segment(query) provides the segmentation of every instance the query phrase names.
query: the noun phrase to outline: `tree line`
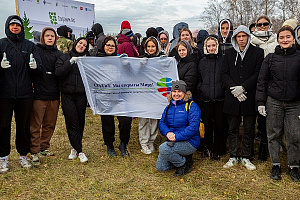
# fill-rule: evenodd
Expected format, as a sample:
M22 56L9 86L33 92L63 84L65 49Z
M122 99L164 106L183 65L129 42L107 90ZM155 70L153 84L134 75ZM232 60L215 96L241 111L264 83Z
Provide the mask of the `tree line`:
M218 24L221 19L227 18L231 20L234 27L242 24L248 26L252 23L254 23L259 16L263 15L267 15L271 19L272 25L272 31L277 32L282 25L285 20L292 18L296 19L298 22L300 19L300 2L297 0L211 0L205 8L203 13L201 15L200 21L204 22L206 28L208 32L213 34L218 32Z

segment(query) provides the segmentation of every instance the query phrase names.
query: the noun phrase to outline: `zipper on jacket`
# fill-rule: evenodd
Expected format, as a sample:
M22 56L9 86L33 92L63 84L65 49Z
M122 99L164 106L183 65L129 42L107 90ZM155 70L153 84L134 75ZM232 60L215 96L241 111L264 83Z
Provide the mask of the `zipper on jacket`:
M283 77L284 87L283 92L284 90L284 99L286 96L286 88L285 90L287 82L286 79L286 73L287 69L286 62L286 49L284 50L285 52L283 58L284 56L284 72Z

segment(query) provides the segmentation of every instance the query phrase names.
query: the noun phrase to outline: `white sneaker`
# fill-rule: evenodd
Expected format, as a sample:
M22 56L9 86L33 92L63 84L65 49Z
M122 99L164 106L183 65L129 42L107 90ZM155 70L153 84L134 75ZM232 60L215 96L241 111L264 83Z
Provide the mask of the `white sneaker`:
M0 159L0 173L4 173L8 172L9 168L9 163L8 159Z
M78 158L79 158L81 163L87 162L88 160L88 159L82 151L80 154L79 152Z
M28 160L26 156L20 156L19 161L19 162L21 166L21 167L26 168L28 169L32 167L32 165Z
M32 164L36 166L39 165L40 165L40 161L38 155L36 154L31 154L31 160Z
M77 158L77 151L75 149L71 149L70 155L68 157L69 160L73 160Z
M244 166L249 170L255 170L256 169L255 165L253 165L249 159L245 158L244 157L241 161Z
M151 142L148 146L152 153L153 151L154 153L155 149L153 142L152 144Z
M229 158L228 162L224 165L223 164L223 168L228 168L232 167L238 163L238 159L234 157L230 158Z
M142 147L141 152L143 152L145 154L151 154L152 152L147 145L143 146Z

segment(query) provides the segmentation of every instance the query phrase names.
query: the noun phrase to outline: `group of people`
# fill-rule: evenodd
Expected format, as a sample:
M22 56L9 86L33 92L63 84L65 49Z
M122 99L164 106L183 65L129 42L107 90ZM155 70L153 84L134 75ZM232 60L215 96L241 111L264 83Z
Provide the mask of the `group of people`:
M241 25L234 29L231 20L225 19L220 21L218 35L210 35L204 30L190 31L187 24L183 22L174 25L173 38L170 42L169 33L161 27L147 29L145 38L141 38L141 34L134 34L129 21L123 21L117 38L104 35L103 27L98 23L94 24L91 31L85 36L72 41L71 37L72 29L66 26L59 27L56 32L52 27L45 27L41 33L40 42L36 45L24 38L24 26L21 18L15 15L8 17L5 27L6 38L0 39L0 51L3 56L1 63L0 76L0 174L9 171L10 140L12 115L14 111L16 126L16 148L20 155L19 162L22 167L27 168L40 164L40 156L56 157L50 150L50 141L54 131L60 102L65 119L66 128L72 149L68 158L72 160L78 158L83 164L89 160L83 151L82 140L84 130L87 101L85 90L77 64L78 57L87 56L105 57L110 56L149 58L170 56L176 58L179 80L172 82L171 92L167 97L169 101L160 119L139 118L139 140L143 154L152 154L155 150L154 142L159 132L166 137L166 142L160 145L156 167L159 172L176 168L174 176L181 176L191 171L193 163L192 154L198 150L203 151L203 156L218 161L227 151L227 139L230 158L222 168L230 168L240 162L249 170L256 170L255 166L251 161L254 156L253 148L256 120L261 141L257 160L266 161L269 152L272 164L270 177L275 180L281 180L280 150L284 133L286 141L289 173L292 181L300 181L299 173L300 153L300 92L300 26L292 19L285 22L276 35L272 30L272 24L268 16L261 16L248 27ZM114 147L115 131L114 116L101 115L103 139L110 157L118 156ZM120 143L118 147L123 158L129 156L127 148L130 137L132 118L125 116L117 116L119 124ZM200 139L199 127L201 119L205 126L205 137ZM242 139L239 141L239 131L241 123L243 127ZM30 152L30 160L26 157Z

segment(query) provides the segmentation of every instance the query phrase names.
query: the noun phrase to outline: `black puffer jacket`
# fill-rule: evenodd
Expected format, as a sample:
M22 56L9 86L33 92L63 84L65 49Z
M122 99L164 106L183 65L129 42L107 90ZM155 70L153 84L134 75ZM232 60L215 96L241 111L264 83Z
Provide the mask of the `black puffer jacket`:
M195 53L192 54L183 58L179 58L177 66L178 71L179 79L185 81L185 82L187 85L187 91L191 91L194 94L197 82L197 66L195 61L197 58L197 54Z
M57 60L62 54L63 53L56 48L56 47L39 44L37 44L37 50L42 60L43 65L41 71L41 75L34 80L34 98L40 100L59 100L60 95L59 92L59 85L57 77L55 75L55 64Z
M294 44L292 47L285 50L278 45L275 49L275 53L270 54L264 59L259 75L257 86L256 95L256 99L259 105L265 105L266 100L268 96L281 101L300 101L300 51L296 50L296 46Z
M64 54L57 60L56 65L55 73L59 80L59 84L61 93L73 95L81 95L85 94L85 91L83 83L78 66L76 63L70 64L70 60L73 56L77 57L75 54L74 56L72 51L69 53Z
M0 57L2 61L4 51L6 53L7 59L10 63L11 67L4 70L0 65L0 98L33 98L33 93L32 82L34 78L38 76L40 71L41 65L41 61L39 56L36 50L36 46L31 42L25 39L25 36L23 24L22 25L21 32L18 34L13 34L9 29L9 22L13 19L18 19L22 23L21 17L14 15L8 17L5 26L5 32L7 37L0 40ZM33 53L33 57L35 58L37 65L37 69L29 69L30 54ZM23 58L14 47L10 43L7 38L12 41L23 54L26 60L25 62Z
M85 95L85 90L83 82L80 73L77 63L70 64L70 60L72 57L76 57L88 55L88 42L86 38L82 37L80 37L74 42L73 49L68 53L61 55L58 59L55 66L55 74L59 79L59 84L61 93L65 94L74 95ZM87 44L86 48L84 52L79 54L80 53L76 52L75 48L78 42L84 39L85 39L87 43Z
M222 79L222 68L223 58L222 53L219 48L218 54L205 54L205 57L200 60L198 67L198 78L197 89L198 99L205 102L216 101L223 101L225 98L225 87L223 86ZM217 43L217 38L216 41Z

